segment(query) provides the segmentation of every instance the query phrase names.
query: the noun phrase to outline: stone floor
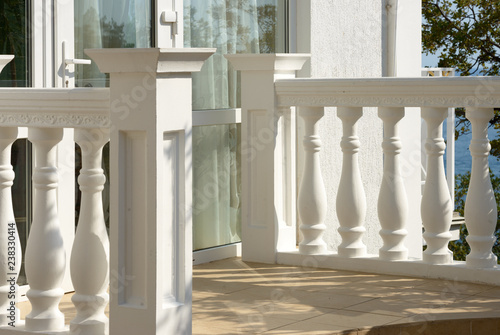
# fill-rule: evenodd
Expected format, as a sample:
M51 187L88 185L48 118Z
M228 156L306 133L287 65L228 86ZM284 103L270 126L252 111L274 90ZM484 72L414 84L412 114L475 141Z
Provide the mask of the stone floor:
M353 334L381 335L406 334L500 334L500 287L454 282L352 272L250 263L243 262L236 258L194 266L193 293L193 334ZM74 315L74 310L67 294L59 307L67 314L67 324ZM403 325L415 322L412 332ZM22 303L23 314L29 308L26 303ZM393 325L382 328L375 328L383 325ZM450 322L440 322L440 320L455 320Z

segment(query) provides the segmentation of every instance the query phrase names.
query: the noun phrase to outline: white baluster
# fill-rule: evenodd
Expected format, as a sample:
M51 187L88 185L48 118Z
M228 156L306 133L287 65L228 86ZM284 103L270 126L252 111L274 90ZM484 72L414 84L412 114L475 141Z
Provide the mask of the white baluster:
M444 264L451 263L453 258L452 253L448 248L448 243L451 237L450 229L453 213L453 208L445 174L443 157L446 146L442 134L442 123L446 119L448 112L448 108L422 108L422 118L425 120L427 128L427 137L425 145L427 157L427 172L421 205L421 214L423 225L425 229L423 236L427 243L427 248L423 254L423 261L430 264Z
M26 329L32 331L40 331L59 330L64 328L64 316L58 309L59 302L64 293L60 286L64 276L65 268L65 254L58 216L57 207L57 197L58 175L56 165L56 146L62 140L63 130L59 129L29 128L28 139L33 143L35 154L35 166L33 175L34 193L34 207L32 224L27 244L25 262L27 279L30 285L27 295L32 307L31 313L26 316Z
M324 223L327 205L326 193L321 173L319 158L319 153L321 145L321 141L318 135L318 121L324 116L324 109L321 107L301 107L299 111L300 116L303 118L305 126L305 134L303 143L305 154L305 162L298 200L298 208L301 221L300 230L302 234L302 240L299 244L299 252L302 254L320 254L326 252L326 244L322 238L326 227Z
M472 126L472 140L469 148L472 158L472 168L470 182L465 205L465 220L469 235L466 238L471 248L471 252L466 257L466 263L467 267L476 268L491 268L495 266L497 262L497 258L492 252L492 246L496 239L494 233L497 221L497 207L493 190L490 179L488 158L491 147L489 143L487 130L488 126L488 121L494 116L494 110L490 108L467 109L466 116L470 121Z
M82 154L82 168L78 180L82 194L79 221L71 256L71 276L75 291L72 299L77 311L77 315L70 323L70 333L81 335L95 335L108 334L108 327L109 321L104 312L106 306L109 300L109 296L106 291L109 283L109 243L104 218L102 202L102 192L106 179L101 167L102 161L102 149L109 139L109 131L98 129L89 130L85 129L76 129L75 134L75 142L80 146Z
M401 151L402 145L398 132L398 123L404 116L404 108L379 108L378 115L383 120L384 128L384 137L382 145L384 154L384 167L382 183L379 195L378 204L378 215L381 226L380 234L384 243L379 252L380 259L391 260L403 260L408 258L408 250L404 244L404 240L407 234L406 225L408 213L408 204L407 197L400 169L399 155Z
M19 310L13 305L17 302L18 294L18 287L16 283L21 265L21 253L20 242L15 221L13 209L11 188L15 175L11 163L11 151L12 143L17 139L17 128L0 127L0 245L2 246L0 250L0 283L0 326L15 325L19 318Z
M341 176L336 204L337 214L340 224L338 231L342 237L342 242L338 248L338 255L345 257L361 257L366 255L366 247L362 241L362 237L365 231L363 225L366 213L366 198L361 178L358 162L358 155L360 144L358 136L356 134L356 123L363 114L362 107L339 107L337 113L343 124L343 135L341 143L343 154L342 172Z

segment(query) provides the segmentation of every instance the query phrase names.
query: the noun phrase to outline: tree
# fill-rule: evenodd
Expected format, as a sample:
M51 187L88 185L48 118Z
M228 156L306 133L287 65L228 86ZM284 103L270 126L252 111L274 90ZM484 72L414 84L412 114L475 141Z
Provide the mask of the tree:
M424 20L422 36L423 50L426 54L433 54L440 53L439 67L455 67L463 75L479 74L484 75L500 75L500 5L498 1L484 0L425 0L422 2Z
M422 35L423 51L427 54L440 54L438 67L455 67L462 76L475 75L500 75L500 5L498 1L482 0L422 0L424 21ZM458 108L457 113L456 139L463 134L470 132L470 123L465 117L465 110ZM491 154L500 160L500 142L497 138L491 142L492 147ZM490 126L500 131L500 112L496 109L494 118L490 122Z

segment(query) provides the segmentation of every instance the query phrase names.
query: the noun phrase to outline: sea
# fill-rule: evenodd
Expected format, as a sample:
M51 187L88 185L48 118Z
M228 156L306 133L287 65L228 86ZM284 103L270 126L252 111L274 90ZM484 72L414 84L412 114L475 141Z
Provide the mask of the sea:
M455 142L455 174L463 174L471 170L472 161L469 149L470 141L472 137L472 133L468 133L460 136ZM500 161L493 156L489 156L489 164L491 172L496 176L500 176ZM488 131L488 136L490 141L498 138L497 130L493 129L491 126ZM446 122L444 122L443 132L443 136L446 142L447 131L446 126ZM445 154L445 165L447 164Z

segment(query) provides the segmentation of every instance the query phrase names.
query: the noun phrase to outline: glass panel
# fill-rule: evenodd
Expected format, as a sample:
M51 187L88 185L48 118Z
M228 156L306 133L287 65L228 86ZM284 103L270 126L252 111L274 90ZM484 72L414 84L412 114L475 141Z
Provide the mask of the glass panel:
M286 40L288 13L287 0L184 0L184 47L214 47L218 50L204 65L201 72L193 74L193 110L236 108L240 106L239 75L229 64L223 55L238 53L271 53L286 52L287 45ZM239 126L235 125L199 126L193 129L193 201L194 205L193 224L193 245L195 250L208 248L240 241L241 217L239 200L241 184L240 171L240 139Z
M237 73L232 68L224 57L223 54L246 53L272 53L285 52L285 30L281 27L286 27L286 1L282 0L184 0L184 47L208 47L217 48L217 52L204 65L201 72L193 74L193 110L235 108L240 106L239 97L239 81Z
M241 241L241 234L240 193L241 189L240 160L240 150L241 144L240 125L216 125L212 126L201 126L193 128L193 198L194 205L193 212L193 249L198 250Z
M31 85L28 73L29 64L28 59L28 38L26 25L28 14L28 9L24 0L2 0L0 3L0 54L6 54L15 55L15 58L5 67L0 75L0 87L27 87Z
M18 280L19 285L27 284L24 266L24 258L25 250L32 219L31 215L32 211L31 194L32 187L31 178L32 174L31 167L31 143L26 139L19 139L14 142L12 149L11 163L14 169L15 177L12 189L12 194L14 213L17 226L20 238L23 258L20 274Z
M152 26L151 15L152 11L151 0L75 0L75 58L88 58L84 53L84 49L95 48L147 48L152 46ZM101 73L96 65L76 65L75 86L80 87L101 87L110 85L106 75Z

